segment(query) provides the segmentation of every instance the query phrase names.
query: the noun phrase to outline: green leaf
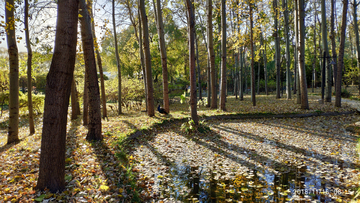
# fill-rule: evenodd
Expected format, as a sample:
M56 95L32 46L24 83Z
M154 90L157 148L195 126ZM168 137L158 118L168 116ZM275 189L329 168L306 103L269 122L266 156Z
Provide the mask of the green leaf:
M40 195L38 198L33 199L36 201L41 202L42 202L45 197L45 194Z

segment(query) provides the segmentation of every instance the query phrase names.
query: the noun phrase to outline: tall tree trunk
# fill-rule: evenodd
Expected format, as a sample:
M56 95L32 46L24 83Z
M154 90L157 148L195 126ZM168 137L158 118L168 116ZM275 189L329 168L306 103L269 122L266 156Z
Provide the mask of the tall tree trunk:
M299 67L299 73L301 93L301 108L304 109L309 109L308 99L307 86L306 78L305 63L305 15L305 11L304 4L305 6L304 0L298 0L299 6L298 4L299 14L299 27L300 31L299 36L300 40Z
M212 109L216 109L217 107L217 101L216 82L216 74L215 59L215 55L213 45L213 30L212 17L213 9L212 0L207 0L207 29L208 53L208 57L210 61L210 66L211 86L211 103L210 108Z
M195 42L195 19L193 3L191 0L185 0L186 2L188 17L188 35L189 47L189 51L190 81L190 99L191 117L195 124L196 125L198 125L199 117L198 119L197 110L197 104L196 89L196 85L195 64L195 46L194 48Z
M342 19L341 32L340 41L339 54L338 61L336 85L336 91L335 106L337 107L341 107L341 93L342 75L342 71L344 66L344 62L343 60L344 56L345 40L346 33L347 19L348 0L343 0L343 8Z
M257 93L259 96L260 92L260 59L259 57L258 66L258 73L257 77L258 75L257 84ZM260 55L260 51L259 50L259 55ZM259 49L261 48L259 45Z
M226 72L226 56L227 58L226 51L226 27L226 7L225 0L221 0L221 23L222 31L221 48L222 52L221 57L221 83L220 102L220 109L224 111L226 111L226 104L225 106L226 100L226 85L227 81Z
M141 16L140 7L138 7L138 11L139 27L139 52L142 70L143 72L144 86L145 92L145 96L146 112L148 112L148 107L147 92L148 92L147 88L147 84L146 79L147 81L145 66L144 53L142 44L143 44L142 24Z
M72 109L71 116L71 120L73 120L77 119L77 116L80 115L80 109L78 99L76 86L75 79L73 76L73 79L71 87L71 105Z
M14 4L14 0L6 0L6 6L5 10L6 18L6 33L9 58L10 76L9 75L10 83L9 109L9 118L8 137L7 144L13 143L19 141L18 133L19 115L19 68L18 49L16 43L15 27L15 23L14 10L15 12Z
M121 82L121 70L119 53L118 48L117 36L116 29L115 12L115 0L112 0L112 21L114 33L114 41L115 51L116 61L118 73L118 115L122 114L122 104L121 106L122 100Z
M285 25L285 32L286 50L286 89L287 99L291 99L291 81L290 62L290 49L289 30L289 25L288 6L288 0L283 0L284 17Z
M275 48L275 58L276 76L276 97L277 99L281 98L280 93L280 65L281 67L280 60L280 43L278 27L278 10L277 1L279 0L273 0L274 18L274 26Z
M336 87L336 79L337 67L336 63L337 59L336 47L335 38L335 8L336 0L331 0L331 32L330 36L332 47L332 61L336 62L332 65L332 67L334 75L334 87Z
M198 75L198 80L199 96L199 100L202 100L202 92L201 81L201 77L200 64L199 57L198 44L198 40L197 35L195 30L195 38L196 54L197 69L198 74L197 77Z
M87 77L88 79L86 71L84 71L84 85L83 102L83 126L87 126L89 123L89 99L88 82L89 84Z
M70 0L58 1L58 10L56 30L55 46L52 61L46 82L46 93L41 144L41 151L39 171L39 176L36 189L43 190L48 189L53 193L64 190L65 186L65 162L66 140L67 112L75 63L77 38L78 6L78 1Z
M145 4L144 0L139 0L139 3L141 15L143 30L143 46L145 54L145 69L146 73L147 91L147 105L148 103L147 112L149 117L153 117L155 114L154 110L153 85L151 69L151 59L149 43L148 22L146 14L145 5Z
M103 139L101 131L101 120L100 99L100 95L98 81L96 66L95 56L94 49L94 42L91 23L91 18L88 12L87 6L84 0L80 0L79 4L81 9L81 13L82 17L80 18L81 30L81 34L83 47L85 66L87 81L89 104L89 116L88 131L86 139L89 140L101 140Z
M321 0L321 10L322 24L321 22L322 28L322 34L323 48L326 53L326 57L329 57L328 45L327 38L327 32L326 13L325 0ZM327 102L331 102L331 70L329 65L328 60L324 60L326 61L325 68L326 66L326 82L325 101Z
M264 73L265 89L265 94L268 95L267 79L267 63L266 48L266 43L264 43L263 35L261 31L261 38L260 40L261 46L264 46L264 50L262 51L263 53L264 69Z
M360 69L360 45L358 25L357 18L357 7L360 3L360 0L358 4L356 1L357 0L353 0L353 13L354 33L356 41L355 47L356 45L357 61L357 65L359 71ZM359 89L359 96L360 94L360 83L359 81L359 86L358 91ZM360 80L360 77L359 78Z
M294 53L295 51L294 57L295 61L294 66L295 74L295 78L296 86L295 84L296 89L297 99L297 104L301 104L301 92L300 88L299 69L299 65L298 67L299 61L299 57L298 59L299 53L299 46L298 48L299 40L299 16L298 1L301 1L299 0L295 0L294 4L295 8L294 16L295 34L295 42Z
M163 78L163 104L166 111L168 113L170 112L169 103L169 98L168 91L169 93L168 86L168 76L167 61L167 57L165 44L164 33L164 27L163 22L161 5L160 0L157 0L157 27L159 38L160 49L161 57L162 70Z
M251 95L252 105L255 106L256 106L255 89L255 75L254 58L254 52L253 35L253 22L252 3L249 2L249 6L250 24L250 39L251 57Z
M102 62L100 54L96 36L95 31L95 25L94 21L95 20L91 20L92 32L94 42L95 54L99 71L100 77L100 88L102 109L102 117L103 119L107 118L106 97L105 90L104 76L103 73ZM87 2L88 8L90 13L89 14L91 18L91 19L95 19L94 18L92 11L92 0L88 1Z
M317 55L316 38L316 17L317 13L315 12L317 12L316 1L314 1L314 35L313 39L314 47L314 51L313 66L312 83L312 91L314 94L314 89L316 85L316 68L315 70L316 66L317 58L316 53Z
M32 50L30 42L29 34L28 17L29 17L28 10L29 7L28 0L25 0L25 10L24 15L25 15L24 19L25 31L26 45L28 53L27 66L28 66L27 73L27 79L28 95L27 93L28 98L29 124L29 130L31 135L35 133L34 120L33 108L32 97Z
M244 70L244 57L243 57L245 53L245 52L244 48L241 49L239 55L240 53L240 64L239 81L240 86L239 91L240 91L239 94L240 101L243 101L244 89L244 72L243 74Z

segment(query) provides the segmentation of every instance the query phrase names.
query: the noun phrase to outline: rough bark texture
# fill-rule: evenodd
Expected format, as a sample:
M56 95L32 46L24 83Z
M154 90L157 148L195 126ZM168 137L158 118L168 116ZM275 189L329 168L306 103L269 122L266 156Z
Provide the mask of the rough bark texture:
M336 91L335 106L337 107L341 107L341 92L342 76L342 72L344 65L344 60L343 62L344 55L345 41L347 21L346 16L347 18L348 0L343 0L343 8L342 19L341 30L340 43L338 61L337 73L337 77L336 81L337 81L336 87Z
M77 119L78 115L80 115L80 109L78 99L76 84L74 77L73 78L71 90L71 106L72 110L71 115L71 120L73 120Z
M216 82L216 76L215 59L215 55L213 45L213 32L212 15L213 11L212 0L207 0L207 27L208 53L208 57L210 61L210 67L211 87L211 103L210 108L212 109L216 109L217 107L217 101Z
M28 13L29 3L28 5L28 0L25 0L25 9L24 13L25 17L24 16L25 33L25 37L27 50L28 54L27 65L27 79L28 95L27 93L28 101L28 107L29 117L28 115L29 121L29 128L30 134L34 134L35 133L34 120L33 106L32 99L32 50L30 42L29 32L28 19L29 14Z
M142 44L143 44L142 26L140 10L140 8L138 9L139 27L139 52L141 63L141 64L143 75L144 82L145 98L147 98L147 84L146 79L147 79L146 75L145 64L144 57L144 53ZM146 107L146 113L148 110L148 103L147 99L145 99Z
M9 109L9 118L8 137L7 144L13 143L19 141L18 133L19 115L19 70L18 49L16 43L15 27L14 10L15 10L14 5L14 0L6 0L6 5L7 5L5 9L6 13L6 24L7 42L9 58L10 76L9 75L10 83Z
M101 120L100 99L100 95L98 81L96 66L94 50L94 42L92 32L91 19L86 6L85 0L80 0L79 5L80 3L81 13L82 17L80 18L81 28L81 32L84 55L85 67L87 81L89 105L89 114L88 133L86 139L89 140L102 140L103 138L101 131Z
M114 33L114 41L115 51L116 61L118 73L118 115L122 114L122 107L121 102L122 104L121 98L122 94L121 87L121 70L119 53L118 48L117 36L116 29L115 12L115 0L112 0L112 21Z
M195 42L195 19L193 3L191 0L186 0L186 4L188 16L188 35L189 47L189 51L190 81L190 99L191 117L195 124L196 125L198 125L199 117L198 119L197 110L197 106L196 85L195 64L195 46L194 48Z
M226 85L227 81L226 72L226 47L226 8L225 0L221 0L221 25L222 29L221 48L222 52L221 57L221 80L220 99L220 108L221 110L226 111L226 104L225 106L226 100Z
M327 32L326 13L325 0L321 0L321 12L322 24L321 22L322 30L322 34L323 48L326 53L326 57L330 56L329 55L327 37ZM325 68L326 66L326 80L325 101L327 102L331 102L331 70L329 65L328 60L324 60L326 61Z
M252 5L253 4L249 3L249 7L250 23L250 40L251 58L251 97L252 105L255 106L256 106L255 89L255 75L254 58L254 51L253 34L253 16L252 9L253 11Z
M139 0L139 3L141 15L143 30L143 47L145 54L145 69L146 73L147 91L147 106L148 104L147 110L148 116L151 117L155 115L154 108L154 104L153 91L154 93L153 86L152 76L151 69L151 59L149 43L148 22L146 14L145 5L145 4L144 0Z
M47 76L46 85L46 92L44 113L41 144L41 150L39 172L39 176L36 189L43 190L46 188L53 192L62 191L65 187L65 156L66 136L67 112L75 62L76 53L78 10L78 1L70 0L58 1L58 14L56 30L56 35L54 52L49 72Z
M290 49L289 30L289 23L288 10L288 6L287 4L288 0L283 0L284 17L285 25L285 32L286 50L286 89L287 99L291 99L291 80L290 63Z
M299 27L300 31L299 36L300 47L299 60L299 73L301 93L301 108L304 109L309 109L308 99L307 86L306 78L305 63L305 21L304 23L305 17L305 11L304 4L305 6L304 0L298 0L299 6L298 5L299 13Z

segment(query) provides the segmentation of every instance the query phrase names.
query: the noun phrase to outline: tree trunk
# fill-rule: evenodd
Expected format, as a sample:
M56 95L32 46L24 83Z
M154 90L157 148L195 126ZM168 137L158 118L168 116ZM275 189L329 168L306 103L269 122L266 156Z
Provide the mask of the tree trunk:
M212 109L216 109L217 107L217 101L216 82L216 76L215 59L215 55L213 45L213 33L212 14L213 10L211 9L213 8L212 4L212 0L207 0L207 27L208 53L208 57L210 61L210 66L211 86L211 103L210 108Z
M255 75L254 58L254 52L253 35L253 20L252 5L249 1L249 6L250 24L250 39L251 57L251 95L252 105L255 106L256 106L255 89Z
M89 114L88 133L86 139L89 140L101 140L103 139L101 131L101 121L100 98L99 87L98 82L96 66L94 50L94 42L92 33L91 18L88 12L87 6L86 5L85 0L80 0L79 5L80 3L81 12L79 13L83 16L80 18L81 30L81 34L83 47L85 66L87 81L89 105Z
M299 67L299 74L301 93L301 108L304 109L309 109L308 99L307 88L306 76L305 65L305 21L304 23L305 17L305 11L304 4L305 6L304 0L298 0L299 6L298 4L299 14L299 25L300 31L299 36L300 40Z
M226 36L227 38L226 33L226 7L225 0L221 0L221 23L222 31L221 48L222 52L221 57L221 83L220 102L220 109L224 111L226 111L226 104L225 106L226 100L226 85L227 81L226 72Z
M336 85L336 91L335 106L337 107L341 107L341 92L342 76L342 72L344 64L343 57L344 59L344 54L346 30L347 20L346 18L347 16L348 0L343 0L343 8L342 19L341 32L340 41L339 54L338 61Z
M80 109L78 99L76 86L75 79L73 76L73 79L71 87L71 108L72 106L71 120L73 120L77 119L77 116L80 115Z
M299 57L298 59L299 53L299 46L298 48L299 42L299 16L298 1L300 0L295 0L294 4L295 8L294 16L295 36L294 58L295 60L294 59L295 80L296 86L295 84L296 89L297 99L297 104L301 104L301 93L300 87L299 70L299 66L298 68L299 61Z
M198 40L197 35L195 30L195 38L196 54L196 63L198 72L197 77L198 75L198 82L199 96L199 100L202 100L202 96L201 81L201 77L200 64L199 57L198 44Z
M314 1L314 35L313 39L314 47L314 53L313 64L313 68L312 85L312 91L314 94L314 89L316 85L316 68L315 70L316 66L317 58L316 53L317 55L316 44L316 14L317 16L316 11L317 11L316 6L316 1Z
M89 84L87 77L88 79L86 71L84 71L84 86L83 103L83 126L87 126L89 123L89 99L88 82Z
M239 83L240 85L239 92L240 90L239 95L240 101L243 101L244 87L244 72L243 74L244 70L244 57L243 57L245 53L244 48L241 49L239 55L240 53L240 64L239 79Z
M114 41L115 51L116 61L118 73L118 115L122 114L122 107L121 103L122 103L121 99L122 95L121 86L121 72L120 59L118 50L118 46L116 29L115 12L115 0L112 0L112 21L114 33Z
M285 32L286 50L286 89L287 99L291 99L291 80L290 63L290 49L289 30L289 23L288 10L288 6L287 4L288 0L283 0L284 17L285 25Z
M360 69L360 44L358 27L357 16L357 7L360 3L360 0L358 4L356 1L357 0L353 0L353 15L354 31L356 42L355 47L356 45L357 59L357 65L359 71ZM360 94L360 83L359 81L359 86L358 91L359 89L359 96Z
M147 92L148 92L147 88L147 84L146 79L147 79L146 75L145 64L144 58L143 45L142 47L143 42L142 27L141 16L140 7L138 7L138 11L139 25L139 52L142 70L143 72L144 86L145 92L145 96L146 112L148 111L148 102L146 98L147 98Z
M144 0L139 0L139 3L141 15L143 30L143 46L145 54L145 69L146 73L147 91L147 105L148 103L147 112L149 117L153 117L155 114L154 110L153 85L151 69L151 59L149 43L148 22L146 14L145 5L145 4Z
M160 49L161 57L162 70L163 78L163 104L166 111L168 113L170 112L169 103L169 98L168 91L169 93L168 86L168 76L167 61L167 57L165 44L164 33L164 27L163 22L161 5L160 0L157 0L157 27L159 38Z
M273 0L274 18L274 26L275 48L275 58L276 76L276 97L277 99L281 98L280 93L280 68L281 64L280 63L280 42L278 28L278 10L277 1L279 0Z
M187 9L188 15L188 32L189 38L188 36L189 44L189 54L190 84L190 99L191 117L195 124L196 125L198 125L199 117L198 119L197 110L197 106L196 85L195 64L195 46L194 48L195 40L195 19L193 3L191 0L185 0L186 2Z
M326 13L325 0L321 0L321 10L322 24L321 22L322 30L322 34L323 48L326 53L326 56L328 59L329 55L327 39L327 32ZM325 101L327 102L331 102L331 70L329 65L328 60L324 60L326 61L325 68L326 66L326 82Z
M336 74L334 73L337 73L336 61L337 61L336 45L335 40L335 8L336 0L331 0L331 32L330 36L332 47L332 60L330 60L335 62L332 66L333 71L334 75L334 87L336 87Z
M18 133L19 115L19 66L18 51L16 43L15 27L14 8L14 0L6 0L6 22L7 26L6 27L6 33L9 58L9 62L10 72L9 76L10 82L9 110L9 118L8 137L7 144L13 143L19 141Z
M78 6L78 1L70 0L58 1L58 9L55 44L54 52L49 72L47 76L46 85L46 93L43 123L41 145L41 151L39 171L39 176L36 189L43 190L48 189L53 193L64 190L65 186L65 163L67 112L75 63L77 38Z
M264 43L263 35L261 31L261 35L260 33L261 37L260 40L261 46L264 46L264 50L262 51L263 53L264 69L264 74L265 88L264 86L265 90L265 94L268 95L267 79L267 63L266 48L266 43Z
M28 99L29 123L29 127L30 135L34 134L35 133L34 120L33 108L32 97L32 50L30 42L29 34L28 17L29 17L28 10L29 5L28 4L28 0L25 0L25 10L24 15L25 15L24 19L25 31L26 45L28 54L27 65L28 66L27 73L27 79L28 95L27 93Z

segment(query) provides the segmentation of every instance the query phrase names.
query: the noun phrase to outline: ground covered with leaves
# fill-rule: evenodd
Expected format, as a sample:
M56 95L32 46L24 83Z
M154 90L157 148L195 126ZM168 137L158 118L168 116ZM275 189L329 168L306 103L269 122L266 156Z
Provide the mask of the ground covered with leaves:
M174 103L170 106L171 111L169 116L157 115L150 119L143 112L127 111L121 116L111 115L108 121L103 121L104 140L100 142L89 142L85 140L87 129L81 125L81 120L69 121L68 126L66 160L66 190L60 193L34 191L38 174L41 134L41 114L37 119L36 134L29 136L25 117L21 118L20 143L6 146L6 128L8 120L5 111L0 122L0 172L0 202L114 202L123 201L127 202L162 201L198 201L207 202L211 200L224 201L264 201L268 199L281 202L300 199L324 201L347 201L353 198L359 182L359 160L356 150L357 134L345 131L346 126L360 120L356 114L337 116L277 119L270 118L258 119L242 119L242 115L304 114L330 112L348 112L354 109L344 104L342 108L336 108L331 104L318 104L318 97L310 97L310 110L301 110L294 100L276 99L272 96L257 96L257 106L253 107L249 96L242 101L229 97L227 103L227 112L200 107L198 113L203 121L201 130L192 130L188 121L189 115L189 104ZM220 115L237 115L238 119L224 120Z

